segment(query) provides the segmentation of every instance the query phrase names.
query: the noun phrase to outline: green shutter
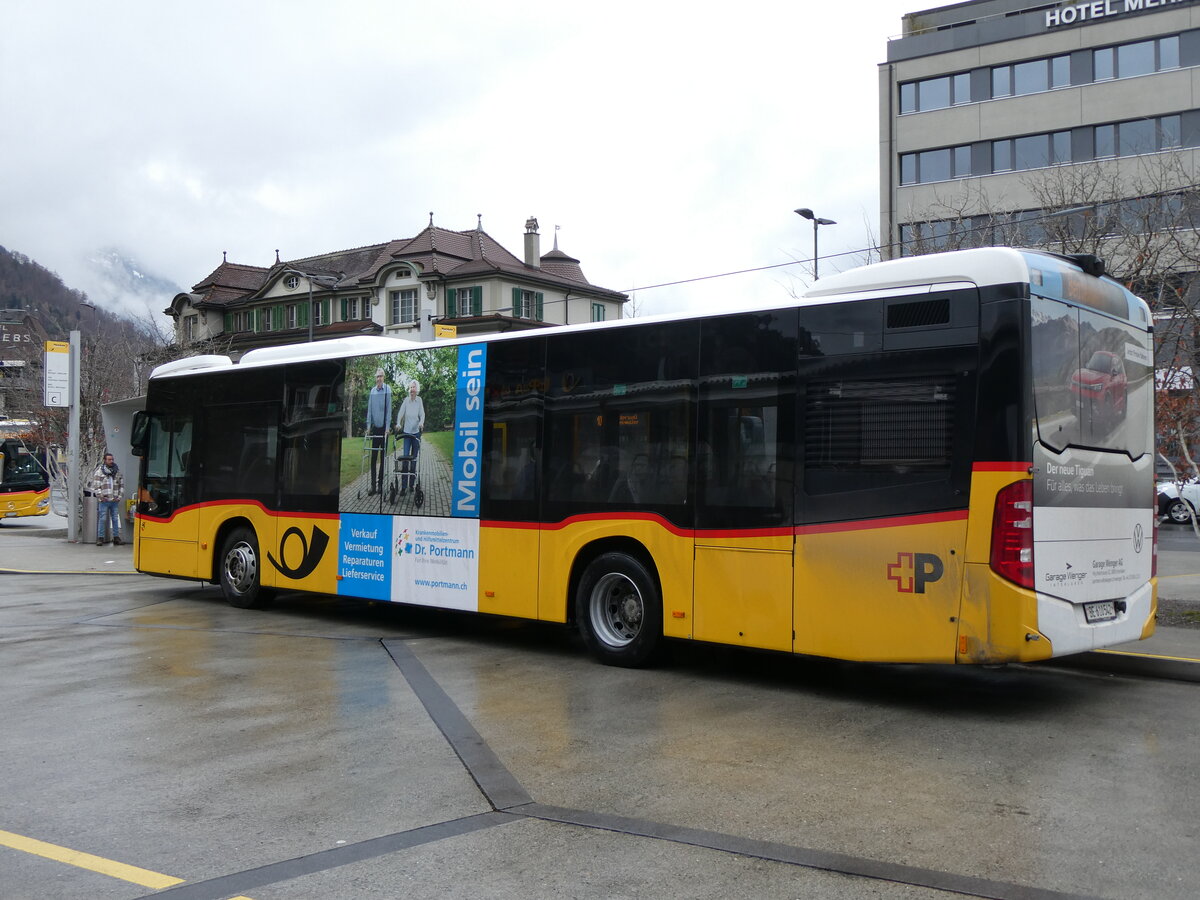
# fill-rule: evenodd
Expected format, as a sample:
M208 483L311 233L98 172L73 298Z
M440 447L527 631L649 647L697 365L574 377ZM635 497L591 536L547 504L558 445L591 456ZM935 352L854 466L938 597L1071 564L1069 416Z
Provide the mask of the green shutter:
M482 316L482 298L483 290L482 286L471 287L471 315L478 316Z
M233 316L232 313L226 312L223 317L224 323L223 330L227 333L232 331Z
M518 287L514 287L512 290L512 306L510 315L514 317L518 317L520 313L522 300L522 289Z
M257 308L253 310L254 328L254 332L261 332L263 329L263 308Z
M446 295L445 299L446 313L446 318L453 318L457 316L457 289L448 287L445 290Z
M285 322L284 309L283 305L278 305L271 308L272 321L274 330L282 330Z
M535 292L535 319L539 321L544 320L544 296L543 292Z
M297 326L302 327L308 325L309 303L306 301L299 304L298 314L296 318Z
M341 307L340 320L344 322L348 320L348 298L341 298Z
M331 302L329 298L326 298L321 301L322 313L322 324L327 326L330 322L330 306Z

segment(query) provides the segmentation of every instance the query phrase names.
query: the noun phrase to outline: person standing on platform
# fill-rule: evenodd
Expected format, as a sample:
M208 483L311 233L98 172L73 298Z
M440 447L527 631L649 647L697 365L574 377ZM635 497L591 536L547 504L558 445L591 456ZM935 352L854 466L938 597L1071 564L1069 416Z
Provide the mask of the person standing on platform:
M101 464L93 473L89 483L89 490L98 503L97 530L96 546L103 546L106 542L105 538L106 524L110 524L111 544L120 546L123 542L120 535L120 506L123 499L123 476L111 453L106 453Z

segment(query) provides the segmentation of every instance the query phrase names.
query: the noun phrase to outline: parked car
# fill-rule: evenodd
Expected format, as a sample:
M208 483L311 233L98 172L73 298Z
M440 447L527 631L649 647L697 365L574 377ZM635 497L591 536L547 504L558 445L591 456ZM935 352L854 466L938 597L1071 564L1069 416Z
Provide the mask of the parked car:
M1181 483L1170 481L1160 481L1157 485L1157 495L1159 514L1174 523L1185 524L1190 522L1193 512L1200 508L1200 484L1192 482Z
M1094 420L1112 422L1124 417L1127 403L1127 378L1122 360L1117 354L1106 350L1096 350L1085 366L1075 371L1071 378L1071 391L1080 398L1082 404Z

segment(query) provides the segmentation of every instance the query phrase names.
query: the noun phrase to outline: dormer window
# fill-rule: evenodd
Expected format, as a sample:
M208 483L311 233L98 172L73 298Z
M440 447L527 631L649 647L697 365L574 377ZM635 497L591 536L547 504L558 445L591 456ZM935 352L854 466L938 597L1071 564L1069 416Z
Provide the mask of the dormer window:
M395 275L395 280L404 280L412 277L412 270L406 267L396 270Z
M284 287L288 290L294 290L300 285L300 280L298 276L294 275L289 275L284 280Z

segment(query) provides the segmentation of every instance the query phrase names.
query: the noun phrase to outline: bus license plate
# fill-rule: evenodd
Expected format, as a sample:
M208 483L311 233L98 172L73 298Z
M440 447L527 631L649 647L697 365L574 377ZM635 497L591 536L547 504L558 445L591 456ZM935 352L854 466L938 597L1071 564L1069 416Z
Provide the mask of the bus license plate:
M1113 601L1103 601L1084 604L1085 619L1089 623L1108 621L1116 618L1116 613L1115 606Z

